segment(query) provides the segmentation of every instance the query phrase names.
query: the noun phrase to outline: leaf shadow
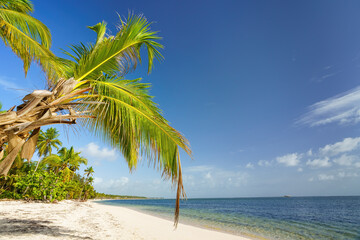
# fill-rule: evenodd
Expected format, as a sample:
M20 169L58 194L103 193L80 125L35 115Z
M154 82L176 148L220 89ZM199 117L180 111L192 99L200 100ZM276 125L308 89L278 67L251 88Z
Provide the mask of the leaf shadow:
M85 239L93 239L89 237L78 236L75 231L58 226L51 225L52 222L47 220L17 219L19 218L4 218L0 220L0 236L4 237L5 236L20 237L25 236L29 236L29 234L40 235L45 235L59 238L60 239L64 238Z

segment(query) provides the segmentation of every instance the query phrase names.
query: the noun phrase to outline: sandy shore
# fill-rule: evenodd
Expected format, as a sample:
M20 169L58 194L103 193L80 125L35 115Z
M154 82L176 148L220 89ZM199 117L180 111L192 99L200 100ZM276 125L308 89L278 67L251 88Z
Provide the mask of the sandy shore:
M175 232L171 221L166 220L134 211L130 209L119 207L103 205L93 202L88 202L82 203L70 201L63 201L57 204L35 203L28 203L20 201L0 201L0 239L39 239L43 240L48 239L116 239L126 240L128 239L135 240L143 239L160 240L180 240L195 239L200 240L204 239L209 240L248 240L248 238L241 237L180 224Z

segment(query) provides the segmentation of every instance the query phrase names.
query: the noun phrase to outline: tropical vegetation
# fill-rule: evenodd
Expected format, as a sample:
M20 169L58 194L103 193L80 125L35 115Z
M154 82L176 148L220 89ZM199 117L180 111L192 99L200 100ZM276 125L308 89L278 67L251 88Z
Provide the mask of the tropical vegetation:
M40 158L37 162L31 161L25 161L18 154L14 163L7 176L0 176L0 198L15 199L38 200L56 201L67 199L85 200L91 198L95 198L97 194L92 185L94 179L92 177L94 171L92 167L85 168L83 176L78 172L80 165L87 165L87 160L80 155L80 152L75 152L72 146L68 149L64 147L58 151L58 154L54 154ZM40 153L43 149L41 144L43 140L39 138L37 151ZM49 128L46 132L57 132L56 128ZM57 137L52 140L62 145ZM4 155L7 155L6 150Z
M74 45L65 53L69 58L61 58L54 55L50 50L51 36L45 25L31 16L33 8L30 0L0 0L0 35L4 42L8 46L23 60L25 74L29 68L31 62L37 62L46 74L47 90L35 90L23 98L23 103L0 114L0 154L7 150L7 154L0 163L0 174L7 176L12 169L19 153L21 159L31 160L36 148L42 126L57 124L66 124L70 125L79 123L97 136L122 153L131 171L135 169L142 155L162 171L162 176L177 185L177 198L175 210L175 225L178 220L180 195L185 196L182 180L181 166L179 148L183 149L187 154L191 155L189 144L185 137L169 125L168 121L164 118L160 109L149 94L150 84L141 82L141 79L128 80L125 76L129 72L134 70L142 60L141 53L147 52L148 71L150 74L155 59L162 60L160 51L163 46L159 42L160 38L155 31L150 30L151 25L144 16L131 14L125 19L120 17L120 24L118 29L112 36L107 30L105 21L88 28L96 32L96 41L92 43L81 43ZM59 172L65 169L65 168L58 166ZM59 160L65 157L59 153ZM41 154L48 155L45 150Z
M121 195L108 194L102 193L96 193L96 199L147 199L146 197L138 196Z

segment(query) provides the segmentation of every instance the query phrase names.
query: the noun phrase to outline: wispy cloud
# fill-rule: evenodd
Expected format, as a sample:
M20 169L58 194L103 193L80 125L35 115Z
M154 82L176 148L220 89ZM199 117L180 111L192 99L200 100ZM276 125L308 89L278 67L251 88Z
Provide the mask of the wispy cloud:
M3 87L7 90L15 90L20 89L20 87L16 85L12 80L11 82L11 79L7 77L0 76L0 85Z
M339 178L358 177L359 175L355 172L349 172L351 173L347 172L349 173L343 172L339 172L338 175Z
M273 164L269 161L265 160L259 160L257 164L262 167L263 166L267 166L267 167L272 165Z
M330 172L335 170L348 171L353 171L358 172L360 167L360 157L358 157L360 153L360 137L353 138L345 138L340 141L320 147L316 150L310 149L301 153L292 153L276 157L275 159L278 164L288 167L297 167L297 172L302 172L308 170L316 171L327 168ZM269 166L277 166L271 163L275 161L268 161L262 160L258 162L258 166L262 167ZM313 177L313 180L322 180L325 178L317 177ZM250 168L253 166L249 164L245 167ZM334 176L338 176L336 174L332 173ZM334 179L339 178L335 177ZM355 176L354 174L351 176Z
M354 124L360 122L360 87L357 87L351 90L340 94L328 99L318 102L314 104L309 107L309 111L303 115L300 119L295 122L295 124L307 125L313 127L332 123L336 123L341 125L348 124Z
M117 192L129 184L129 178L127 177L121 177L116 179L112 179L104 180L102 178L96 177L94 179L94 187L99 191L106 192L110 191L111 192Z
M328 155L332 156L337 155L341 153L348 152L358 149L360 146L360 137L356 137L358 138L345 138L343 141L335 143L336 144L329 144L324 147L319 149L319 152L324 155Z
M298 166L300 162L301 156L302 158L301 154L295 153L291 153L293 154L289 154L279 157L277 157L276 160L278 163L283 164L286 166L291 167Z
M254 165L253 164L249 162L246 166L246 168L253 169L254 169Z
M220 168L216 168L205 172L199 173L192 172L184 174L184 185L197 186L203 189L221 189L226 188L239 187L247 184L249 176L246 172L239 171L225 170Z
M7 91L13 93L11 94L15 94L15 97L23 97L25 91L27 93L31 91L27 90L23 89L25 88L19 86L16 84L14 79L12 78L1 76L0 77L0 94L2 90L3 91Z
M114 149L102 148L98 145L95 143L91 142L83 148L80 148L80 151L82 151L82 154L88 158L95 161L95 164L98 164L103 160L111 161L116 160L117 156L116 150Z
M200 166L195 166L189 167L183 170L186 172L205 172L213 170L213 166L203 165L198 165Z
M306 162L306 166L307 165L313 168L317 168L328 167L332 166L332 163L328 160L331 160L327 157L320 159L309 160Z
M334 175L320 174L318 176L318 180L323 181L335 180L333 179L335 178Z
M353 165L354 161L358 160L358 157L354 155L350 155L344 154L339 157L333 160L336 163L341 166L349 166Z

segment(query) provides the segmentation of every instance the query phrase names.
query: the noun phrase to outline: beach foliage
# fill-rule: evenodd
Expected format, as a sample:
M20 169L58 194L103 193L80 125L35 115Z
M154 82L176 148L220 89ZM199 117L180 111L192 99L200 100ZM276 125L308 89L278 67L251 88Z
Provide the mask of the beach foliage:
M0 198L35 200L43 200L52 202L56 200L59 201L65 199L85 200L89 198L94 198L97 194L92 186L93 182L92 176L94 172L92 166L85 169L83 177L78 171L81 165L86 165L88 160L80 156L81 152L75 152L73 146L68 149L64 147L59 150L57 154L52 154L44 157L36 162L28 161L24 161L19 153L9 173L6 177L0 176ZM37 151L42 152L44 148L42 143L44 139L38 138ZM57 129L51 128L45 132L52 133L57 133ZM6 150L4 157L8 156Z

